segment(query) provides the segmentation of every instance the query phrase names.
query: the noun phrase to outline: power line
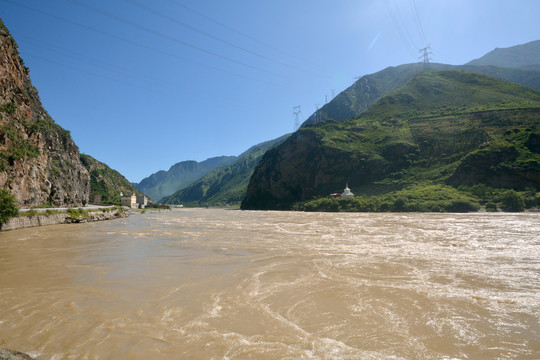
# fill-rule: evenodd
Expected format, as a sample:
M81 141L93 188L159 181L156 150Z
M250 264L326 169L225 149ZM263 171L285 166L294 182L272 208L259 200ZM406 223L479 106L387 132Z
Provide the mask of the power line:
M77 0L64 0L91 11L113 19L117 21L150 33L181 45L212 56L261 72L276 76L277 77L293 80L289 77L242 62L200 47L189 43L168 35L151 29L129 20L127 20L111 13L81 2Z
M36 55L26 51L24 51L21 56L33 58L53 64L79 72L87 74L97 78L101 78L116 83L139 90L141 89L140 85L118 79L99 73L94 72L61 62L44 57L40 55ZM233 103L229 100L198 91L197 90L196 95L208 98L219 102L219 106L237 110L242 110L253 109L245 104ZM170 91L165 91L162 86L163 94L170 94ZM190 89L190 94L195 94ZM178 89L175 85L174 89ZM173 88L170 83L171 88Z
M415 0L410 0L409 4L410 4L414 19L422 39L424 45L427 46L427 42L425 34L423 28L420 16L419 15L416 5Z
M434 57L439 58L448 63L455 63L455 59L450 56L447 55L439 50L433 50L433 53Z
M142 4L134 0L123 0L134 5L144 10L152 13L160 17L168 20L178 25L186 28L192 31L207 37L225 44L236 49L240 50L252 55L266 60L274 63L294 70L303 72L308 73L312 73L303 69L295 67L277 60L253 51L241 46L235 44L231 42L214 35L190 25L180 21L174 18L156 10L153 8ZM67 0L71 2L71 0Z
M168 0L175 5L191 12L201 17L222 27L232 32L242 36L246 38L269 48L280 53L304 62L311 63L304 59L298 57L273 46L251 36L250 35L240 31L225 24L198 11L191 8L185 5L181 4L174 0Z
M18 3L12 0L0 0L35 12L76 26L120 41L128 43L135 46L171 57L175 59L212 69L220 72L265 84L278 87L283 87L283 86L248 76L235 73L221 68L196 61L156 48L116 35L87 25L76 22L42 10Z
M386 6L390 16L398 32L398 33L407 49L412 56L415 57L413 49L415 48L414 43L408 38L408 34L401 23L394 11L392 5L389 0L384 0ZM412 47L411 45L412 42Z

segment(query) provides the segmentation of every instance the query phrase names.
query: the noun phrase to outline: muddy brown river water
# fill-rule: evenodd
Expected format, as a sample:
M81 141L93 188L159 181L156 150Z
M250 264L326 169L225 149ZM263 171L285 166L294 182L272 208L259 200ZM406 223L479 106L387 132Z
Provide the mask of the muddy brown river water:
M178 209L172 211L131 216L125 219L89 224L48 226L0 233L0 344L45 359L540 359L540 213L416 214L260 212L210 209Z

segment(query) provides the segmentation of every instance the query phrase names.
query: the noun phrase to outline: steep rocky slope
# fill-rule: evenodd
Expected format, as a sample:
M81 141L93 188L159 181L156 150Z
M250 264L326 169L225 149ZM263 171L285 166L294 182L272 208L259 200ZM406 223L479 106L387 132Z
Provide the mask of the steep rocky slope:
M18 205L26 207L44 204L52 204L60 206L80 206L88 200L90 189L90 176L80 161L78 148L74 143L69 132L57 125L43 108L37 91L31 83L28 69L20 58L17 45L2 21L0 19L0 187L8 189L16 198Z
M135 188L122 174L90 156L85 154L80 154L80 160L90 174L90 181L91 195L101 195L103 201L109 201L120 202L120 193L126 194L130 194L134 192L138 195L144 195L140 191Z
M540 156L537 151L540 117L540 92L518 85L483 75L460 71L433 71L418 74L404 86L382 98L366 112L352 120L320 122L300 129L281 145L267 152L255 170L248 187L247 195L242 204L243 209L289 209L293 203L341 190L347 181L351 188L362 193L383 193L416 184L450 184L455 186L481 184L488 186L508 188L540 188Z

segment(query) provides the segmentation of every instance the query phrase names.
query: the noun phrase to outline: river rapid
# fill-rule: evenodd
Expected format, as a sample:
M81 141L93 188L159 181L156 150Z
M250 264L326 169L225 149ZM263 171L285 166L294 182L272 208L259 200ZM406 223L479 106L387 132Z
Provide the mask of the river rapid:
M171 211L133 215L128 218L98 223L48 226L0 233L0 344L43 359L540 359L540 213L421 214L264 212L212 209L177 209Z

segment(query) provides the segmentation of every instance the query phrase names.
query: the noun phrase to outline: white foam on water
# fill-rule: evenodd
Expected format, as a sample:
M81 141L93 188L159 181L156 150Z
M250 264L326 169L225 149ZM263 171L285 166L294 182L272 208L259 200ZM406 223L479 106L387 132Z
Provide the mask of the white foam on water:
M221 299L219 296L215 295L213 297L213 302L208 313L211 318L215 318L220 316L220 313L223 308L220 304Z

